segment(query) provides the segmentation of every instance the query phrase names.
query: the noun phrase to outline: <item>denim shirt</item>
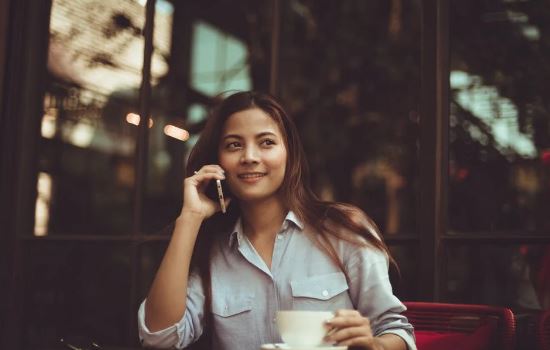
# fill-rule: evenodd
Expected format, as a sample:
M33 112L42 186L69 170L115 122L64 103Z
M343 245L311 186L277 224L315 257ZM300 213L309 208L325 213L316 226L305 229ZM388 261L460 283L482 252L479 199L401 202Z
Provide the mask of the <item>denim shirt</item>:
M211 262L212 287L213 343L215 350L259 350L262 344L282 342L276 326L275 318L277 310L311 310L334 311L341 309L355 309L369 318L374 336L392 332L406 341L409 350L416 350L412 327L401 313L407 308L393 295L388 275L388 258L384 253L374 248L358 246L335 238L333 243L349 277L349 284L343 272L305 233L307 229L293 213L289 211L275 240L271 269L270 270L243 233L241 220L238 220L233 231L215 242ZM199 275L191 273L188 284L186 310L179 322L163 330L150 333L145 324L145 299L138 310L139 335L143 345L156 348L184 348L199 338L203 331L205 295Z

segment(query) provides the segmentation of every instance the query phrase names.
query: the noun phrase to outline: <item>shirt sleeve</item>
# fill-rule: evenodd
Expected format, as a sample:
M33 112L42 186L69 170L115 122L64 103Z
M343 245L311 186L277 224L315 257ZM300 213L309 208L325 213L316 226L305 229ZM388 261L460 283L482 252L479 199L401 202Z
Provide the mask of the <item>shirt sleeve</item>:
M145 323L145 305L148 300L144 300L141 304L138 311L138 329L140 341L143 346L148 347L162 349L182 349L194 342L202 335L204 327L204 310L205 298L202 286L201 278L198 274L194 273L189 278L187 292L186 310L181 320L165 329L153 332L148 329Z
M393 293L388 273L388 258L384 253L374 248L366 247L356 247L346 263L346 267L350 281L350 295L354 305L362 315L369 318L374 336L390 333L400 336L406 343L409 350L416 350L413 327L402 313L406 308Z

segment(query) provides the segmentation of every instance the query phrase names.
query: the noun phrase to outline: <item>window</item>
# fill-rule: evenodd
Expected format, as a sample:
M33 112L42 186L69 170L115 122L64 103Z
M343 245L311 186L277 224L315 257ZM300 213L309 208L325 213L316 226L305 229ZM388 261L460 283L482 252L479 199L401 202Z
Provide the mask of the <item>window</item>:
M550 200L550 170L548 156L550 133L545 82L549 77L546 65L548 46L544 36L549 14L541 3L528 1L476 2L452 2L450 13L451 41L449 175L449 247L445 253L446 278L443 289L450 299L509 306L521 312L547 309L550 292L546 285L548 265L546 247L535 243L548 244Z
M452 2L451 17L451 110L449 187L450 193L449 222L451 231L469 233L514 231L523 233L548 235L550 224L550 154L550 134L547 99L545 85L549 75L546 64L548 46L544 37L548 15L544 5L530 1L508 1L483 3L468 1Z

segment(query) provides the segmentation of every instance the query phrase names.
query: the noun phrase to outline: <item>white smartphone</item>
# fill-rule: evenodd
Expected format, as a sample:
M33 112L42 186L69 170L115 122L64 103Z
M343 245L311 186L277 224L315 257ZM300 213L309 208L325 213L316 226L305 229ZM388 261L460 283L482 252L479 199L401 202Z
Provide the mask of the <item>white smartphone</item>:
M226 214L226 209L223 192L222 189L221 180L217 179L216 180L216 184L219 202L221 207L222 213Z

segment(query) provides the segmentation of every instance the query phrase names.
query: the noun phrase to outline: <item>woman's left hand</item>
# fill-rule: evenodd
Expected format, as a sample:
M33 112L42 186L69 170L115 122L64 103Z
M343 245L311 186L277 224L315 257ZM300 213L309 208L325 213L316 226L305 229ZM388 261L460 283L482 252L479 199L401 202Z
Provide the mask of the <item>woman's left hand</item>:
M325 323L332 328L325 339L326 342L335 343L340 346L355 346L370 350L374 350L383 349L373 335L372 332L369 319L367 317L363 317L357 310L339 310L335 313L335 317Z

